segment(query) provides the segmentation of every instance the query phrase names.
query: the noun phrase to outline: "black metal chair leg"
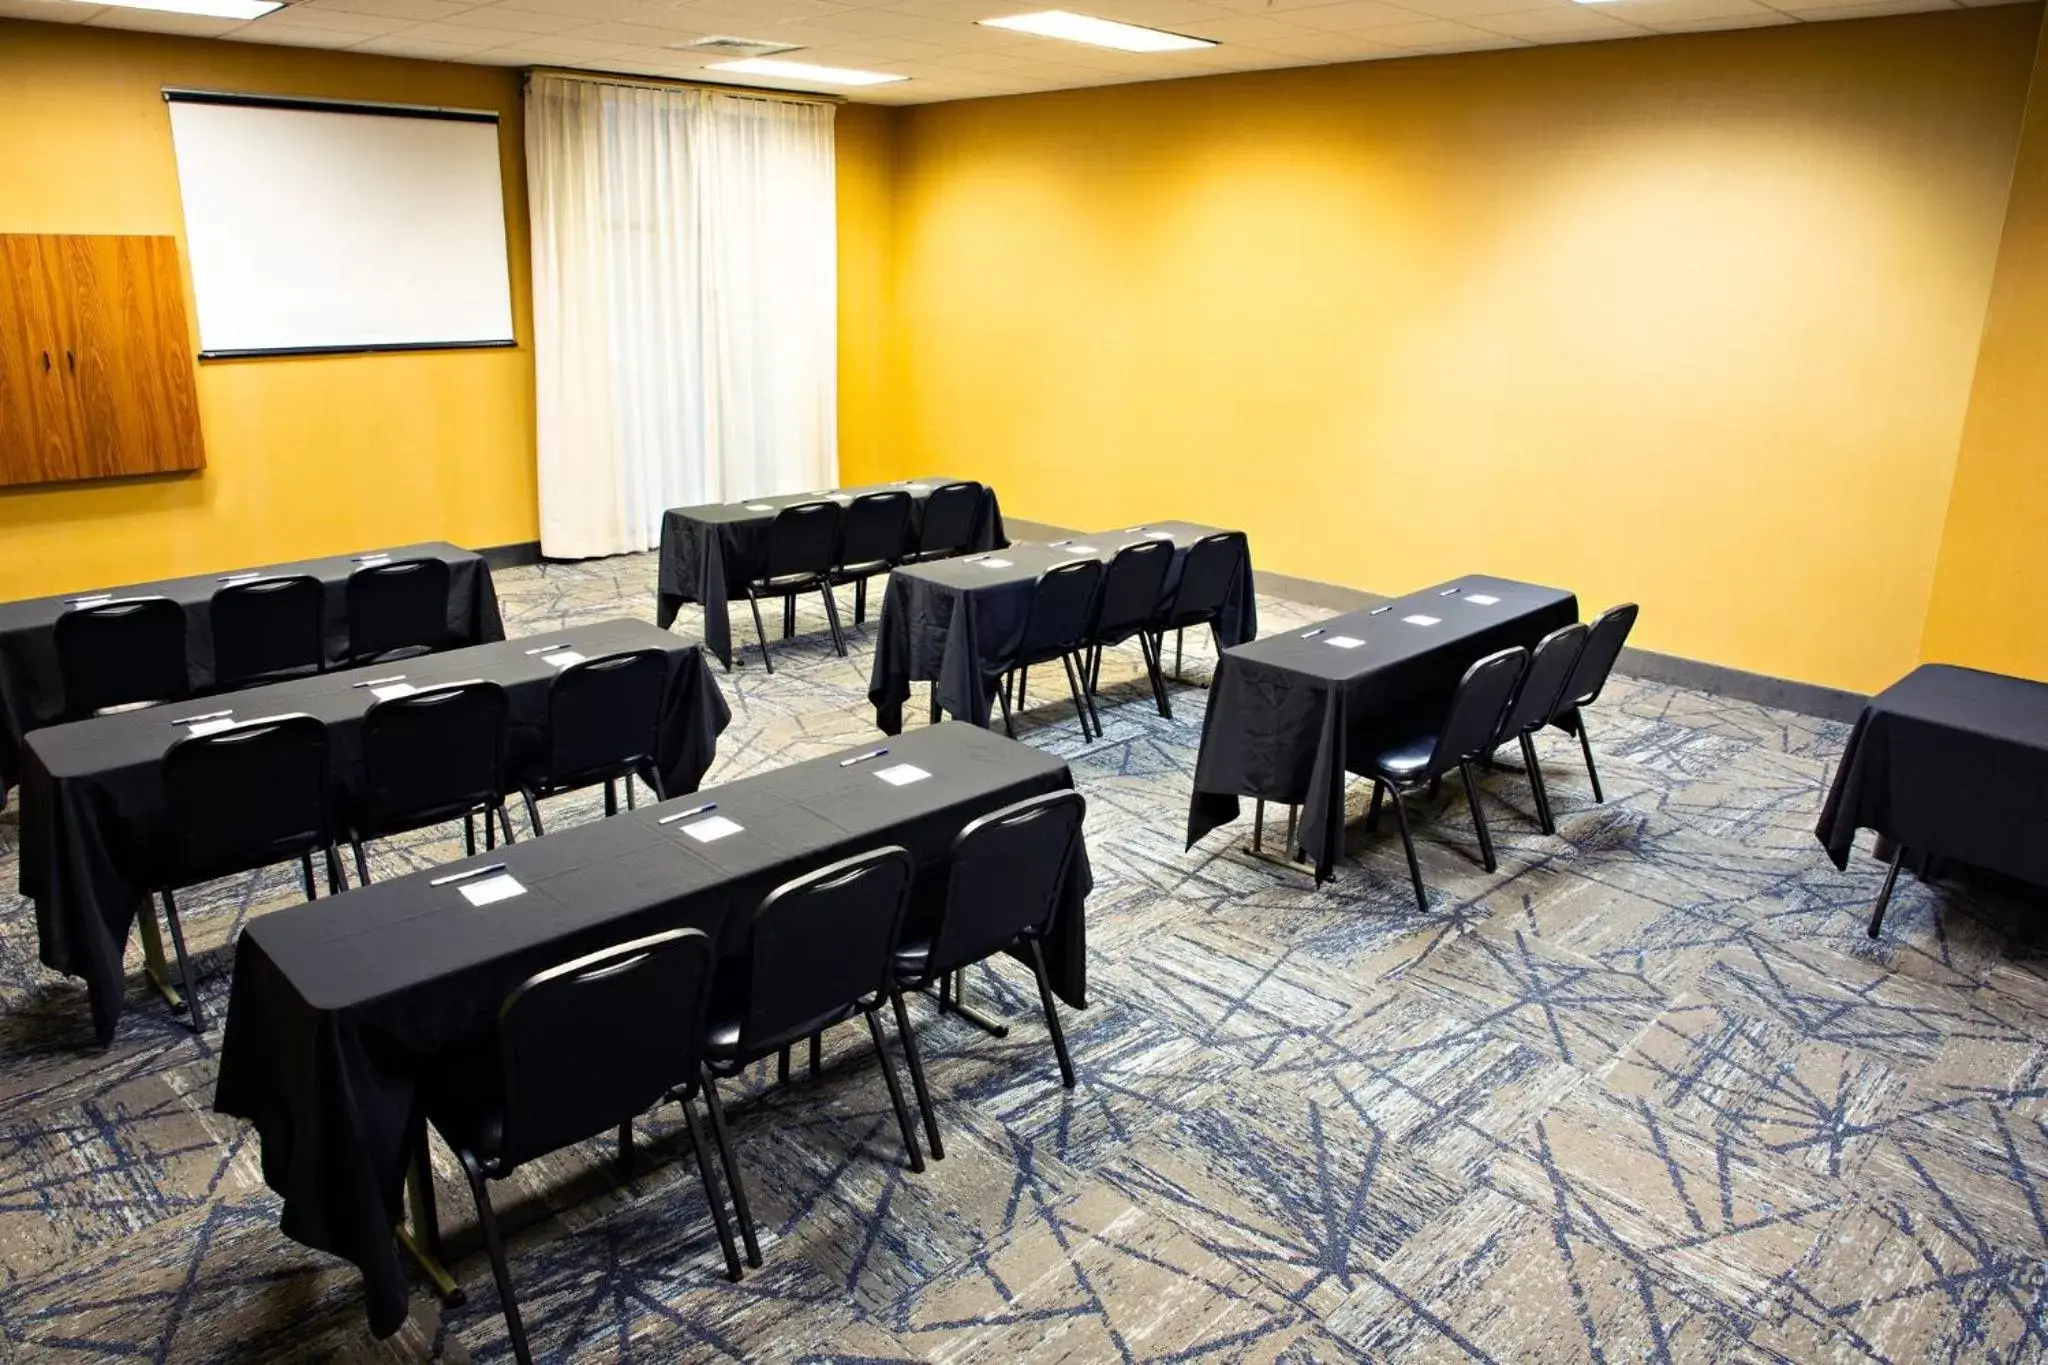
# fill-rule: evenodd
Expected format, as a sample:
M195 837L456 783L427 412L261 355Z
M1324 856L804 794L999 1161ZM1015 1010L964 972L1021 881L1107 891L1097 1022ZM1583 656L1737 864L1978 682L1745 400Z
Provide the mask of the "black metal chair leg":
M1904 844L1897 844L1872 915L1867 932L1869 938L1874 939L1879 937L1882 923L1887 910L1906 851ZM1922 875L1926 875L1926 869L1923 864Z
M471 1154L459 1153L468 1176L488 1254L517 1361L522 1365L532 1365L532 1357L517 1305L501 1238L482 1172Z
M830 632L837 655L842 658L847 657L847 649L833 594L829 585L821 585L820 591L824 601Z
M1423 882L1402 795L1399 790L1390 788L1389 792L1403 844L1419 908L1426 912L1428 904Z
M866 590L866 578L862 577L855 580L855 605L854 622L857 627L865 622Z
M733 1152L724 1113L712 1075L706 1070L702 1077L707 1107L711 1117L714 1137L720 1150L721 1161L732 1196L749 1267L760 1268L762 1261L745 1189Z
M603 784L605 813L606 818L614 817L618 810L616 787L614 780L606 779Z
M1095 701L1095 694L1091 688L1084 686L1081 691L1082 701L1086 708L1098 739L1103 736L1104 730ZM1075 666L1085 672L1086 659L1077 655L1074 660Z
M794 593L783 594L783 639L788 640L794 636L796 623L796 597Z
M1519 736L1526 772L1529 777L1541 832L1547 835L1555 835L1556 831L1554 816L1549 804L1545 783L1531 734L1525 731Z
M631 1179L635 1150L632 1122L629 1120L621 1124L618 1136L619 1143L616 1166L617 1174L621 1180Z
M509 812L502 798L495 803L493 808L500 826L503 832L503 841L507 846L515 842L515 838ZM489 818L487 814L487 824Z
M1428 799L1433 802L1439 799L1441 792L1442 774L1438 773L1431 777L1428 784L1427 795Z
M758 598L750 588L748 592L748 599L756 627L757 637L763 656L764 667L768 673L772 674L774 669L759 605Z
M465 812L463 821L465 849L466 856L474 857L477 853L475 824L473 812Z
M641 781L649 787L658 802L667 800L665 785L661 780L660 774L651 768L640 774Z
M679 1100L684 1116L689 1139L726 1265L728 1281L739 1282L743 1273L723 1198L710 1164L701 1129L694 1107L686 1096Z
M864 1011L877 1051L877 1058L883 1074L909 1158L909 1168L914 1173L923 1173L926 1164L900 1086L887 1052L885 1036L880 1021L878 1008L872 1007Z
M915 1094L933 1159L942 1160L945 1155L933 1105L901 990L891 991L892 1005L908 1063Z
M348 889L347 881L337 848L331 841L325 848L326 865L330 894L339 894Z
M350 840L359 886L369 886L370 880L363 843L360 838L352 836Z
M1171 707L1158 657L1147 634L1141 630L1137 638L1146 669L1148 681L1154 694L1156 704L1162 718L1171 719Z
M629 772L622 776L620 780L624 791L626 808L630 811L636 809L633 774Z
M186 1004L189 1022L195 1033L203 1033L206 1027L199 988L189 960L179 916L171 890L167 888L161 892L161 901L179 969L180 985Z
M1016 670L1014 679L1016 686L1015 705L1019 712L1027 708L1026 693L1028 678L1028 665L1020 665Z
M787 1083L789 1076L791 1053L790 1047L786 1045L778 1053L777 1070L777 1083Z
M997 692L1001 707L1006 736L1012 739L1016 737L1013 723L1011 703L1008 688L1008 678L1000 682Z
M1385 792L1385 784L1376 778L1365 827L1368 833L1377 832L1382 802Z
M1061 1073L1063 1087L1072 1090L1076 1084L1076 1078L1047 974L1040 942L1034 938L1027 941L1041 1002Z
M1481 848L1483 866L1488 873L1497 872L1497 860L1481 802L1479 789L1470 762L1466 761L1458 764Z
M1077 679L1071 655L1061 654L1061 660L1068 681L1077 719L1083 731L1084 741L1094 738L1090 728L1089 712Z
M928 723L936 725L942 722L942 709L937 688L937 683L935 679L928 686Z
M521 790L532 835L537 838L545 836L536 798L531 790Z
M1578 717L1578 735L1588 770L1595 802L1604 804L1604 797L1588 735L1588 730L1582 712Z
M317 900L315 877L311 851L303 851L300 857L303 884L307 901Z
M821 1033L815 1033L809 1038L808 1058L810 1074L815 1078L821 1074Z
M496 847L497 838L493 807L488 805L482 808L483 819L484 843L485 851L493 851Z
M1184 628L1176 628L1176 647L1174 677L1176 682L1182 681L1182 660L1184 640Z

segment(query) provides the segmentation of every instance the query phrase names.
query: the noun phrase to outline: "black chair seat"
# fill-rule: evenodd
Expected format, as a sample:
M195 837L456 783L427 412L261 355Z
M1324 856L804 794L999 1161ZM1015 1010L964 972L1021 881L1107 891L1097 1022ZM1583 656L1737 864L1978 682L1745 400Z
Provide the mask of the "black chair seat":
M770 1049L804 1038L852 1018L854 1014L861 1012L858 1006L840 1006L811 1017L780 1031L783 1037L765 1040L763 1045ZM741 1019L734 1017L711 1024L707 1030L704 1051L706 1059L715 1062L729 1062L739 1055Z
M910 982L922 979L932 951L932 943L929 939L900 945L894 957L895 977L900 982Z
M1381 753L1376 760L1376 769L1388 776L1404 779L1412 779L1426 773L1436 749L1437 737L1434 733L1420 736Z

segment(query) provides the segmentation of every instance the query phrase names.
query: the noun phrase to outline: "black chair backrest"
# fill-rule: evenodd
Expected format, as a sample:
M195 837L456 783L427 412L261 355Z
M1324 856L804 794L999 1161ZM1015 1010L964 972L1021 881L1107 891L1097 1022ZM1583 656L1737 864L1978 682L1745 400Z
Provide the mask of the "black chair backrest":
M1492 749L1506 709L1528 665L1529 650L1516 646L1483 657L1470 666L1461 679L1440 729L1428 772L1432 775Z
M836 503L828 500L791 505L778 512L769 528L763 578L774 579L799 575L814 576L827 572L834 564L841 523L841 507Z
M1058 565L1042 573L1037 581L1016 651L1016 658L1027 663L1079 648L1089 635L1104 568L1100 560L1086 559Z
M65 697L65 715L72 719L84 718L105 707L141 702L184 698L189 688L186 660L186 616L181 605L164 597L144 597L69 608L56 620L54 634Z
M534 975L512 992L500 1010L497 1029L503 1107L501 1170L610 1130L654 1108L666 1092L696 1081L713 963L712 940L699 928L677 928L605 949Z
M1119 640L1141 627L1150 626L1159 616L1166 582L1176 550L1169 541L1145 540L1120 547L1111 559L1103 579L1095 632L1097 638L1107 643Z
M1639 614L1639 607L1631 602L1613 607L1602 613L1591 625L1588 637L1560 701L1559 713L1589 705L1599 697Z
M642 770L656 762L661 716L670 674L668 657L661 649L652 648L591 658L560 671L550 683L548 781L565 787L630 770Z
M225 688L255 678L302 669L318 670L324 659L325 586L311 575L290 575L229 584L215 591L208 607L213 640L215 686Z
M1212 534L1202 538L1189 548L1168 614L1168 622L1178 625L1213 620L1219 616L1248 558L1244 533L1232 531Z
M441 649L447 644L450 572L447 562L434 558L396 560L361 566L351 573L346 588L350 656L359 658L407 648Z
M865 494L856 499L845 511L838 563L840 567L877 565L892 566L904 557L913 503L911 495L902 489Z
M775 888L753 913L746 950L748 991L738 1039L738 1056L749 1060L811 1031L811 1021L887 989L915 868L909 851L892 845L842 860Z
M927 964L926 976L935 976L982 959L1024 937L1045 935L1058 911L1085 815L1085 801L1077 791L1065 790L1029 798L980 817L968 824L953 841L947 896Z
M917 550L920 555L964 554L975 548L975 535L980 519L984 494L983 485L972 481L961 481L941 485L930 492L926 500L919 532Z
M312 715L290 714L250 721L222 731L179 738L164 755L162 772L172 831L169 866L165 870L165 885L183 885L275 864L327 846L332 838L327 730Z
M393 833L456 817L481 805L497 803L505 789L503 769L508 703L504 690L494 682L471 680L439 685L405 696L375 702L364 717L361 732L365 783L357 805L355 825L358 834Z
M1536 645L1515 698L1502 723L1499 738L1506 740L1541 728L1555 715L1588 633L1585 624L1575 623L1549 633Z

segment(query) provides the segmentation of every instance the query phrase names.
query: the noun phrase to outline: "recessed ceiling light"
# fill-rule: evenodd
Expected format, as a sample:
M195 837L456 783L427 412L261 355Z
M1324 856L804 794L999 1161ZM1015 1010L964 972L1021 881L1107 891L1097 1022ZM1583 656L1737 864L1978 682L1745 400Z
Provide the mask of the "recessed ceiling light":
M226 20L246 21L256 19L283 7L283 0L87 0L95 4L107 4L122 8L191 15Z
M904 75L834 67L770 58L750 58L710 64L708 69L834 85L863 86L895 82L909 79Z
M1131 52L1160 52L1203 48L1218 46L1214 41L1058 10L1053 10L978 21L981 25Z

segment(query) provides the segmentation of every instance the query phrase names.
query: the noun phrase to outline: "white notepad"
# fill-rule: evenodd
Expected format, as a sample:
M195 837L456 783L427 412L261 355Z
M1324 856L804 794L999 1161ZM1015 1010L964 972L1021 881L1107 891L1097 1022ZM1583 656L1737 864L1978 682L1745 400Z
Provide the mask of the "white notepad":
M996 558L985 558L976 562L981 566L992 569L1013 567L1012 562L1004 559Z
M389 700L411 695L419 689L404 681L370 689L373 696L380 700Z
M1146 538L1156 540L1173 540L1172 533L1161 531L1149 531L1145 533Z
M1402 617L1405 623L1426 627L1440 624L1440 618L1418 614Z
M564 650L542 656L543 660L555 668L560 669L585 661L586 656L574 650Z
M880 780L895 786L902 786L926 779L930 776L929 772L910 764L901 764L877 771L874 775Z
M1363 639L1339 635L1330 637L1327 642L1330 646L1342 649L1352 649L1360 647L1366 643Z
M745 510L756 512L770 512L774 510L772 505L760 503L744 504Z
M233 717L223 717L197 722L188 726L188 733L195 737L216 733L233 728L238 723Z
M683 826L681 831L698 842L709 843L743 831L743 826L723 816L714 815Z
M1497 596L1481 594L1466 595L1463 600L1471 604L1488 606L1497 604L1500 600Z
M1068 544L1058 547L1067 553L1077 555L1093 555L1099 553L1097 547L1085 545Z
M483 906L515 897L524 893L526 889L515 877L508 873L501 873L496 875L465 883L458 888L463 897L475 906Z

